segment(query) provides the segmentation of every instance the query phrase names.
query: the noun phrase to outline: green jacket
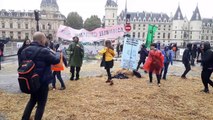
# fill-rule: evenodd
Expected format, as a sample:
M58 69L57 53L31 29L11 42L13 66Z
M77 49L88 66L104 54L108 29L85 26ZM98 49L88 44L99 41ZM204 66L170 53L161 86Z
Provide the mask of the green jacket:
M67 48L67 53L69 57L68 62L69 65L72 66L77 67L81 67L82 65L84 54L84 48L82 44L80 43L78 43L72 42L69 46L68 50Z

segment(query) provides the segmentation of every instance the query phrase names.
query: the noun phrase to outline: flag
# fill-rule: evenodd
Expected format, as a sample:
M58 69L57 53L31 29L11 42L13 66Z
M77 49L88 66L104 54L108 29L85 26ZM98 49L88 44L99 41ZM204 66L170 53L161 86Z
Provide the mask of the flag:
M148 48L150 48L151 43L153 43L153 41L154 35L157 30L157 26L153 25L149 25L148 27L148 31L147 35L146 42L145 46Z

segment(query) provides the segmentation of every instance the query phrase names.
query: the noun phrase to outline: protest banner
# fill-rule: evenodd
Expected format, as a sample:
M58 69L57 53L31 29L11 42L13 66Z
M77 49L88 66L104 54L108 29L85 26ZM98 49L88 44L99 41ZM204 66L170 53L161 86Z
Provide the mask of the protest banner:
M122 54L121 65L122 68L134 70L137 68L138 60L139 60L139 56L138 52L140 48L142 42L138 39L136 39L127 37L125 38L124 39L124 46Z
M115 39L119 37L122 37L124 34L124 26L122 25L115 25L111 27L99 28L96 29L92 31L88 31L84 29L77 30L67 26L60 25L60 26L57 32L57 37L59 37L63 39L69 40L73 40L71 39L75 36L78 36L80 41L84 42L84 41L88 42L92 42L97 41L101 39Z

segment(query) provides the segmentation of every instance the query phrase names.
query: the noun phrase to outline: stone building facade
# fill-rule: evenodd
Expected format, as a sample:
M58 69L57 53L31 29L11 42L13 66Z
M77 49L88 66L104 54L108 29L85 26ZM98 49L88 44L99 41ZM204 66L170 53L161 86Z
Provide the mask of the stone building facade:
M146 11L140 12L127 12L127 8L124 9L118 16L117 14L117 19L115 19L115 15L118 11L118 6L116 2L112 0L107 0L105 7L105 13L104 20L105 26L110 26L118 24L122 24L125 25L126 21L126 14L130 14L130 22L132 29L129 34L133 37L140 39L145 43L149 24L155 25L159 28L155 34L154 39L155 42L159 42L162 44L166 45L171 43L175 43L180 46L185 46L187 43L192 42L190 43L205 41L210 41L212 45L213 43L213 18L203 18L202 20L199 10L198 6L196 7L190 20L186 19L188 18L183 16L180 6L178 6L178 7L173 17L173 15L168 16L167 14L160 12L161 13L144 12Z
M0 10L0 38L2 39L9 38L13 40L17 40L32 39L32 36L33 34L36 30L36 23L34 14L34 10L24 11L7 10L9 11L3 10ZM55 40L56 38L56 32L58 28L61 24L64 24L65 18L65 16L60 13L58 5L56 1L57 0L42 0L41 4L40 5L40 12L39 29L42 33L43 32L48 35L50 34L52 35Z

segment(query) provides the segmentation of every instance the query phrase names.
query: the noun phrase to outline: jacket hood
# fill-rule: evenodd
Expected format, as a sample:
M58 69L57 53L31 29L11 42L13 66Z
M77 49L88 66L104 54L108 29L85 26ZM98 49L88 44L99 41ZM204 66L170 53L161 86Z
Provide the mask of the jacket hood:
M211 47L209 42L204 42L204 51L206 51L210 49Z

